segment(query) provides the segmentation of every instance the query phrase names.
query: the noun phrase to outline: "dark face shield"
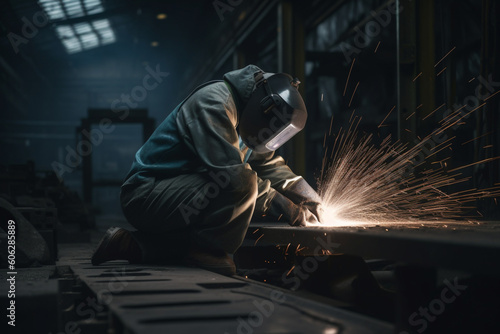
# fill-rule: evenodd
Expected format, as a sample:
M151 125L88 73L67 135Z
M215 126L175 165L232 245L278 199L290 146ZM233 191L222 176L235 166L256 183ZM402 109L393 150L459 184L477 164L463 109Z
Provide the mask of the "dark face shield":
M239 126L240 135L244 143L253 150L259 153L263 153L276 150L306 126L307 113L305 105L301 96L297 89L297 85L293 82L291 77L285 74L276 74L266 73L258 83L247 105L241 115Z

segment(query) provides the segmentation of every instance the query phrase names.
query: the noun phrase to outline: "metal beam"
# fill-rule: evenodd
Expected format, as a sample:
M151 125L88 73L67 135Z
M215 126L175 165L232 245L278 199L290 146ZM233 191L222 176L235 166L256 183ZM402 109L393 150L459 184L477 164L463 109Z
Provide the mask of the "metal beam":
M297 255L347 254L370 258L392 260L414 265L461 270L466 272L493 275L500 275L500 267L492 264L500 263L500 222L489 222L481 225L466 223L445 224L441 223L432 224L404 223L393 225L373 224L368 226L332 227L311 227L305 228L291 227L283 223L261 224L251 224L246 236L250 243L258 246L263 243L286 247L293 253L299 250Z

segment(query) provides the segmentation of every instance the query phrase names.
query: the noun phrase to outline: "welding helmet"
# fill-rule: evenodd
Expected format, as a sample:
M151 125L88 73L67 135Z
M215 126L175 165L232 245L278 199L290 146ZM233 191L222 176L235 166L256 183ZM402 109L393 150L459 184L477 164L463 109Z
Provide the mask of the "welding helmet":
M297 133L304 128L307 117L307 111L303 100L298 90L299 81L284 73L268 73L260 72L255 75L256 86L247 104L241 114L239 125L239 131L242 141L251 149L259 153L274 151L280 147Z

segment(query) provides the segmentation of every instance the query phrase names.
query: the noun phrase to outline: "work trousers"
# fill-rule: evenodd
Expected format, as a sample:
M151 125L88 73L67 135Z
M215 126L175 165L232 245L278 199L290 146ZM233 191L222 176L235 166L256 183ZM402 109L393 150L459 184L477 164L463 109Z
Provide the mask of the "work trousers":
M129 178L122 186L120 197L123 211L127 219L137 230L132 234L143 250L143 258L145 262L161 262L176 256L192 247L219 249L233 254L242 243L254 211L257 194L257 177L254 171L248 170L243 175L239 175L237 184L232 183L223 178L211 177L209 173L184 174L169 178L159 178L138 173Z

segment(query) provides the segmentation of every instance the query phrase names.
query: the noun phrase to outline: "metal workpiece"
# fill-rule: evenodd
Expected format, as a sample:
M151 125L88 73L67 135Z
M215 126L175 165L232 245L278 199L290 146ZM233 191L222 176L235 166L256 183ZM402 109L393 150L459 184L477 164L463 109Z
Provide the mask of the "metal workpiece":
M250 224L244 244L235 255L235 262L239 268L262 268L261 270L251 269L247 272L248 277L289 289L310 298L326 299L340 307L390 322L395 326L395 333L415 333L425 329L427 333L470 332L477 328L484 332L496 332L498 328L496 317L486 309L495 308L499 293L498 284L500 251L499 222L413 222L385 224L381 223L351 223L345 226L303 227L292 227L285 223Z
M309 256L313 255L346 254L354 255L369 259L384 259L403 262L407 264L459 270L471 273L495 275L500 274L500 268L497 264L500 260L500 222L407 222L386 224L380 223L333 227L292 227L285 223L279 223L251 224L246 237L247 245L274 245L296 255Z
M228 277L200 269L185 267L164 265L131 265L123 261L116 261L93 267L85 261L66 263L84 288L86 296L79 305L75 305L80 311L89 309L92 304L96 314L101 314L100 318L107 318L109 329L116 333L272 333L278 332L313 333L392 333L393 326L385 322L334 307L326 304L296 296L293 292L263 284L236 276ZM103 316L102 312L108 312L107 316Z

